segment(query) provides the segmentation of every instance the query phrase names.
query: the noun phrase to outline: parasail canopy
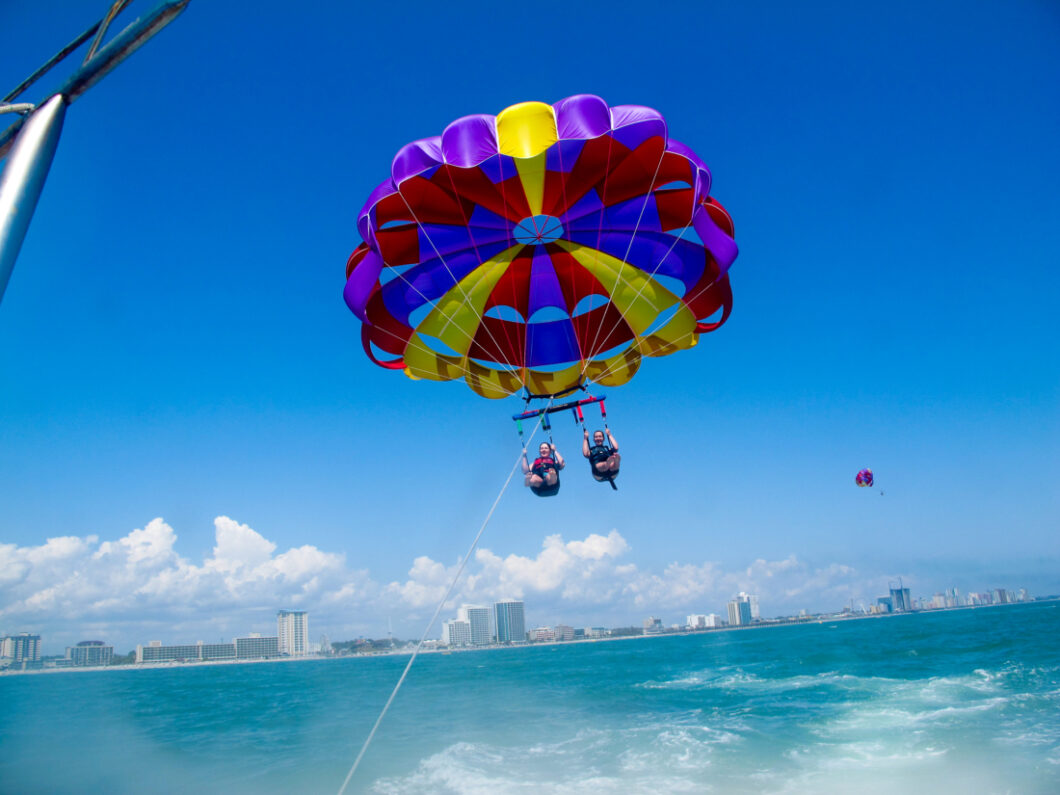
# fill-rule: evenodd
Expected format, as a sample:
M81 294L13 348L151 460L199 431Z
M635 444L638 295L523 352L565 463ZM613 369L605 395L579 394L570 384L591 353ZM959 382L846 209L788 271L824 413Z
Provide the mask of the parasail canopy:
M501 398L525 388L531 395L556 395L590 382L611 386L624 384L637 372L644 356L662 356L695 346L700 335L722 326L731 311L732 297L727 271L737 254L730 215L709 194L712 179L705 163L689 148L669 138L665 120L658 112L641 106L609 106L599 97L581 94L553 104L526 101L495 115L473 115L456 120L439 136L409 143L394 157L390 176L373 191L357 217L363 242L348 259L345 301L362 322L362 345L373 363L404 371L410 378L440 381L462 379L482 397Z

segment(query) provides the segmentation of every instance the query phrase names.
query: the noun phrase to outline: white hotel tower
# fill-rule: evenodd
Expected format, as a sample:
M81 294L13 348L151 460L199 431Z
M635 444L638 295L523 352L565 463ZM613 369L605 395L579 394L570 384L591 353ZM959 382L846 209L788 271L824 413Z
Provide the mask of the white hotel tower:
M493 635L492 626L492 612L490 607L466 604L458 609L458 620L467 622L470 626L470 633L469 644L474 645L487 645L491 643Z
M306 611L279 610L277 616L278 651L281 655L294 656L305 656L308 651L307 641L308 637L308 619Z

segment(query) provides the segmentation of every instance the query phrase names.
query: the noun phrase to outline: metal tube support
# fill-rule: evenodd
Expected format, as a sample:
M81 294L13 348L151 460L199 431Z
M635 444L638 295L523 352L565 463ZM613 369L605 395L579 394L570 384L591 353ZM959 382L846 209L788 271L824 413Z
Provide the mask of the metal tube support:
M190 0L172 0L162 3L149 13L136 20L95 53L92 58L74 73L59 90L71 102L101 79L183 11Z
M112 70L184 10L190 0L169 0L163 2L148 14L136 20L95 53L90 60L74 72L57 92L64 96L68 105ZM102 23L97 23L42 67L13 91L6 95L7 100L14 98L42 74L75 49L97 30ZM22 120L17 120L0 133L0 158L5 155L13 138L19 131Z
M56 151L65 116L66 104L62 95L56 94L44 103L25 121L12 148L0 178L0 300L1 302Z
M566 410L566 409L601 402L604 398L591 397L575 401L559 404L538 409L534 409L515 415L511 415L513 420L529 419L536 417Z
M30 114L36 107L31 103L9 103L11 104L0 103L0 114L16 113L23 114Z

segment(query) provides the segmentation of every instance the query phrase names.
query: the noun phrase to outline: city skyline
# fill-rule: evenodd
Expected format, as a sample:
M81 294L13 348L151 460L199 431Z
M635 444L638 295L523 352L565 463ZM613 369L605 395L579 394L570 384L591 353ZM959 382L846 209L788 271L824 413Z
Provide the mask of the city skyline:
M727 615L695 613L686 616L684 623L667 622L653 616L643 621L644 634L682 629L697 630L744 627L817 616L864 616L1022 603L1043 599L1060 598L1056 595L1032 595L1026 588L1010 589L1000 587L979 591L962 592L954 586L930 595L911 597L909 588L890 589L890 597L878 597L874 602L844 605L828 610L813 612L804 609L796 613L759 617L758 595L741 592L726 602ZM500 641L496 632L498 607L516 605L524 639L516 642L565 640L593 636L601 630L608 632L637 627L637 619L605 627L576 622L577 626L561 620L551 624L525 621L525 602L518 600L501 600L490 607L468 604L460 605L455 619L439 621L440 638L427 642L470 647L510 643L511 639ZM308 628L308 614L304 611L279 610L277 614L277 636L267 637L253 631L227 641L223 637L213 644L202 641L166 646L159 639L138 644L128 652L144 662L143 649L169 649L169 660L183 659L198 647L207 647L207 657L199 650L197 659L244 659L298 657L310 655L331 644L323 634L321 644L309 642L307 632L302 630L307 641L296 654L283 650L282 626L298 617L299 626ZM13 650L31 642L31 659L54 658L42 645L43 637L38 633L23 631L16 634L0 635L0 667L14 656ZM68 660L76 647L104 646L113 653L113 645L93 639L65 647ZM477 612L478 627L473 635L469 616ZM896 591L903 594L903 606L896 609ZM482 611L488 612L489 629L484 629ZM222 647L232 646L232 655L217 652ZM449 635L453 624L461 625L456 636ZM392 632L386 635L393 642Z

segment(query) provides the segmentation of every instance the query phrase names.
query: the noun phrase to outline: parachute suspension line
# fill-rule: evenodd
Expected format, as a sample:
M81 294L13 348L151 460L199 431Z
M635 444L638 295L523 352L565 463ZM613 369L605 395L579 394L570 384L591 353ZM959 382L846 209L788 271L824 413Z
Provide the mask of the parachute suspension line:
M688 228L692 226L696 207L693 201L692 213L688 223L675 238L673 242L665 254L657 262L650 275L653 279L660 267L666 260L683 237ZM645 282L637 292L633 300L635 300L640 297L649 282ZM693 300L704 291L709 288L709 286L698 292L693 296ZM711 282L711 286L717 282Z
M648 190L645 194L642 206L628 244L626 253L621 261L612 291L608 298L609 303L614 304L612 297L622 279L622 274L625 267L636 236L639 231L647 205L651 198L666 151L664 146L659 158ZM590 351L594 353L601 336L602 328L598 326ZM602 338L606 340L618 325L620 321L621 315ZM590 358L584 358L581 374L583 379L590 363ZM600 229L598 233L597 251L599 249L599 239L602 235L603 215L601 210ZM611 151L609 146L608 169L610 166L610 155ZM605 195L606 193L606 175L605 177ZM641 291L638 291L637 298L639 298Z
M689 223L682 229L680 234L675 237L673 242L667 251L658 261L649 275L654 278L658 271L677 245L682 239L688 228L692 226L692 218L690 218ZM623 362L619 362L613 364L599 374L599 378L605 378L623 366ZM695 293L689 300L694 300L705 291L716 284L716 280ZM634 301L640 298L649 283L646 280L637 291L634 297ZM617 321L608 332L609 335L617 325ZM695 205L693 205L693 217L695 212Z
M498 168L500 175L499 183L503 210L506 215L510 211L507 199L505 166L503 154L498 156ZM516 242L512 225L505 223L505 232L509 248L514 247ZM525 366L528 359L525 350L525 338L522 352L522 365L518 369L521 375L520 382L525 384ZM507 324L503 325L506 342L510 344L513 350L515 349L509 334ZM516 176L518 171L513 159L512 161Z
M682 239L685 232L690 226L692 228L696 207L693 201L692 213L688 224L677 237L665 256L660 261L652 275L654 274L676 246L678 242ZM696 300L704 293L716 285L723 279L725 274L722 274L716 279L693 294L684 301L686 305ZM708 254L713 261L713 253L707 249ZM697 322L700 319L696 318Z
M562 142L557 140L556 151L559 164L560 184L563 210L561 221L565 230L569 230L570 226L570 207L567 196L566 187L569 175L564 166Z
M469 233L469 240L475 252L476 259L481 267L484 264L482 256L476 243L473 235ZM446 173L453 191L454 196L460 196L450 168L446 165ZM457 201L465 227L470 226L470 220L464 208L463 203ZM512 342L506 325L502 327L504 331L505 341L511 347ZM506 229L509 242L509 248L512 248L512 235L510 227ZM492 333L487 328L487 332L495 344L497 341ZM467 296L465 295L462 306L467 303ZM514 365L509 365L511 373L514 369ZM503 189L503 178L502 180L502 191Z
M410 281L407 279L403 273L398 272L395 277L399 279L414 292L437 309L437 302L430 299ZM373 326L377 329L402 343L407 344L408 340L404 339L398 335L380 326ZM457 365L465 377L472 374L470 370L462 362ZM458 326L457 328L469 341L473 341L473 337ZM452 320L451 315L440 309L438 311L448 320ZM516 368L511 368L508 372L514 372Z
M462 296L461 306L470 305L469 301L470 297L463 288L449 266L445 258L440 251L402 192L399 185L398 193L419 229L430 244L443 266ZM511 365L501 364L501 369L505 369L510 374L517 373L517 368ZM494 344L499 348L499 343L486 326L482 326ZM451 323L453 317L443 312L443 316ZM462 329L460 329L469 340L473 340L472 336ZM436 308L438 303L432 302Z
M605 402L602 398L599 403L603 423L605 430L605 434L609 437L610 433L607 421L607 416L606 411ZM612 489L617 491L617 486L614 481L613 473L607 479Z
M638 233L647 205L651 198L663 159L666 151L664 147L659 159L648 190L645 195L640 212L624 256L620 268L620 272L626 263L633 246L636 234Z
M520 466L524 454L520 452L503 486L497 495L470 546L464 556L443 597L439 603L394 688L381 711L339 790L337 795L343 795L385 716L407 676L427 637L445 604L449 599L494 512ZM531 441L541 424L540 419L530 435Z
M407 345L408 341L397 334L381 326L373 326L373 328L377 329L387 335L402 343ZM465 377L471 374L471 371L461 363L457 365Z
M608 180L610 173L614 139L609 134L607 157L604 173L603 190L599 193L601 205L596 243L593 251L599 251L602 238L607 197ZM583 381L591 360L590 356L594 355L596 346L599 339L600 328L598 327L588 351L581 351L582 364L579 381ZM613 303L609 293L607 303ZM612 130L613 128L613 117L612 119Z

